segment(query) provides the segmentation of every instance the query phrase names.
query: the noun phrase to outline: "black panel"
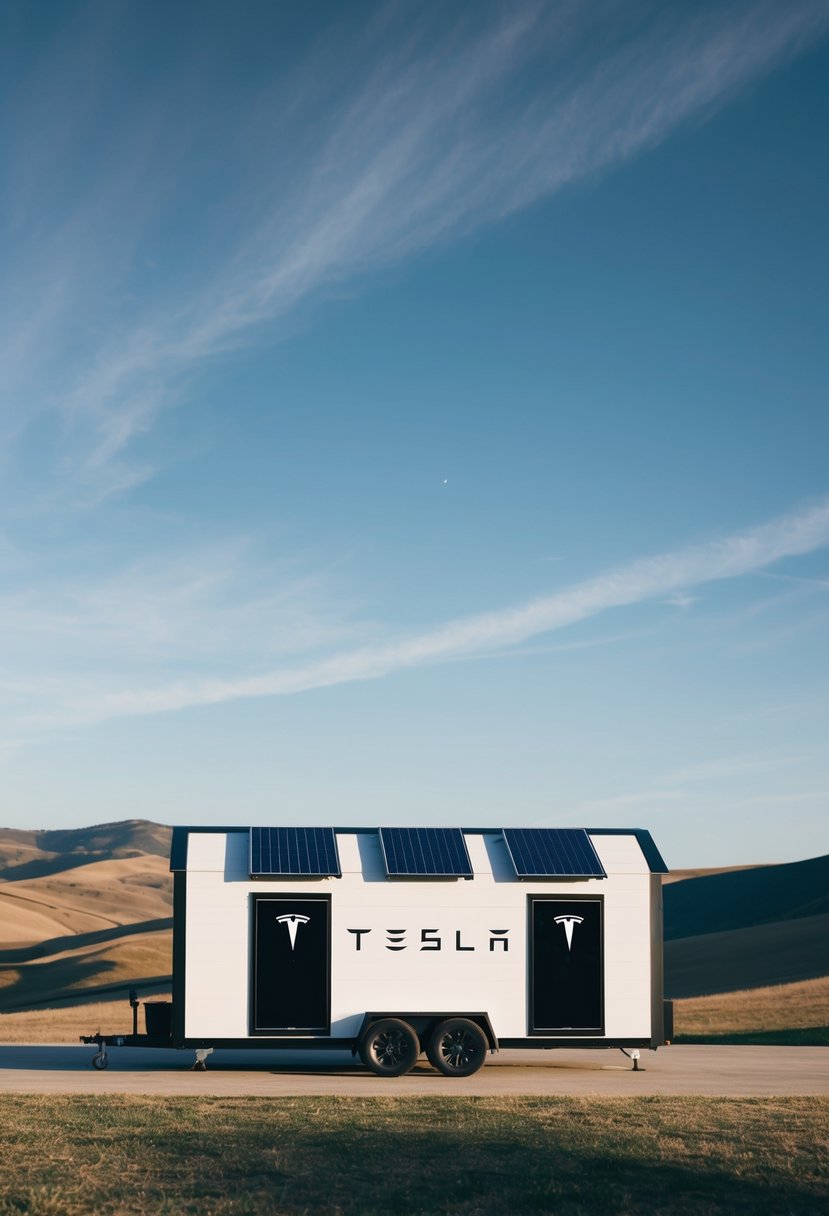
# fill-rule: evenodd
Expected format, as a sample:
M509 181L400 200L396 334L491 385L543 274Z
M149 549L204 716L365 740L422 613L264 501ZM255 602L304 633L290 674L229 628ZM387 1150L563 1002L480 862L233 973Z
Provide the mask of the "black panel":
M607 877L605 872L585 829L533 829L504 828L503 835L518 878L588 877Z
M309 1032L328 1034L330 1030L330 897L265 896L253 896L253 966L251 1030L253 1034Z
M185 827L173 827L171 840L170 861L170 872L186 871L187 865L187 860L189 829Z
M603 907L601 898L564 899L532 897L530 901L529 969L530 973L529 1033L582 1034L602 1034L604 1030L603 951Z
M172 987L173 1011L173 1038L176 1043L180 1043L184 1038L185 1024L186 958L187 871L181 870L173 874L173 958Z
M473 872L462 831L458 828L381 828L379 832L385 867L389 877L444 877L473 878Z
M252 827L250 831L250 877L261 877L342 876L335 836L332 828Z

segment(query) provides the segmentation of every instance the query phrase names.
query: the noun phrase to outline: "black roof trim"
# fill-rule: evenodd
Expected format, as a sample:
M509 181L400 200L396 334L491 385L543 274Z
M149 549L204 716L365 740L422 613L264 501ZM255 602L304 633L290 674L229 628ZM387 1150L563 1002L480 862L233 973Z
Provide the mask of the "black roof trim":
M635 836L645 859L652 873L662 873L666 874L670 872L650 833L647 829L635 828L586 828L587 834L596 836L607 835Z

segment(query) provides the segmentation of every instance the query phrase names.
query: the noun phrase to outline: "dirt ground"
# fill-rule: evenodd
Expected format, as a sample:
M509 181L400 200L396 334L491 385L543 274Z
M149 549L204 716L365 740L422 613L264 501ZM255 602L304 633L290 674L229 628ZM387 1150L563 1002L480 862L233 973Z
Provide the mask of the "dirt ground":
M444 1078L422 1062L406 1077L389 1080L369 1075L348 1053L331 1051L297 1052L217 1051L209 1058L207 1072L192 1071L193 1051L111 1048L106 1071L91 1068L94 1046L0 1046L0 1093L110 1093L237 1096L264 1095L488 1096L493 1095L653 1095L772 1096L829 1094L829 1053L825 1048L683 1045L642 1053L641 1071L632 1072L631 1063L617 1050L502 1051L492 1057L481 1071L467 1079Z

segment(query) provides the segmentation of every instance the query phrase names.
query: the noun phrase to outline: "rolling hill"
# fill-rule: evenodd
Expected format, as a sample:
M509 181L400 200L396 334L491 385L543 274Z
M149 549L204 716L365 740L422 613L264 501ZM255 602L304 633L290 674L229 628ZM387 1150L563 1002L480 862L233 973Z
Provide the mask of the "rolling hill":
M666 994L673 997L691 997L793 982L829 975L829 855L800 862L702 874L666 885L664 892Z
M170 827L142 820L128 820L81 829L49 830L0 829L0 878L4 881L19 881L67 870L93 861L141 857L147 854L168 860L171 835Z
M144 991L168 987L171 968L172 886L168 865L170 828L144 821L127 821L84 829L61 831L26 831L0 830L0 1012L60 1005L123 995L137 981Z
M794 863L710 873L671 884L665 889L665 939L669 940L821 915L829 913L829 855Z

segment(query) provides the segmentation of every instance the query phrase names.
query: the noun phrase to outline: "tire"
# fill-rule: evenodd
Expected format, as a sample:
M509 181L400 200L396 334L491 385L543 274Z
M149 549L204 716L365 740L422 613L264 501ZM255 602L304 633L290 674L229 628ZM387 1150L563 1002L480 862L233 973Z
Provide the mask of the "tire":
M417 1035L410 1025L401 1019L384 1018L370 1024L361 1035L358 1045L359 1054L364 1066L376 1075L390 1078L404 1075L412 1069L420 1053L420 1043Z
M429 1037L426 1050L428 1058L433 1067L447 1077L464 1077L472 1075L483 1066L489 1046L488 1039L479 1025L465 1018L451 1018L438 1024Z
M98 1070L102 1070L107 1068L109 1062L107 1053L102 1051L95 1055L92 1060L93 1067Z

